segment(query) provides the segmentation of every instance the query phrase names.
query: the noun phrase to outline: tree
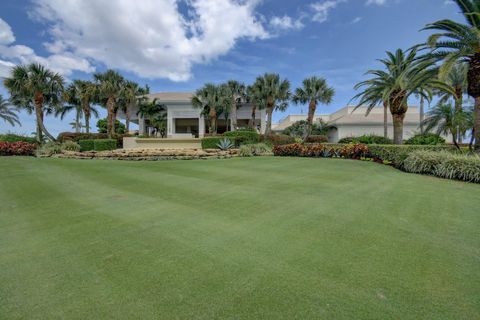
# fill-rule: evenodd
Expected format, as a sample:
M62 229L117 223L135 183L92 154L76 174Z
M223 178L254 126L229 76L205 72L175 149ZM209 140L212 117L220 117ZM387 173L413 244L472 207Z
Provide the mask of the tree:
M77 105L81 108L81 112L85 120L85 129L88 134L90 130L90 119L93 113L94 117L98 117L98 111L90 105L94 102L96 95L96 88L95 84L90 81L80 80L74 80L72 84L68 87L64 94L65 101L71 105Z
M167 109L165 105L161 103L158 99L154 98L156 99L150 100L142 100L139 105L139 109L137 114L148 120L149 126L153 128L157 131L160 131L163 138L164 134L161 130L166 128L166 113Z
M284 111L288 106L288 101L291 95L290 90L290 82L286 79L282 80L278 74L272 74L266 73L262 76L258 77L257 78L254 85L257 89L257 93L261 100L265 100L266 107L267 119L265 135L271 135L272 117L273 111L276 110Z
M403 144L403 123L408 107L408 100L410 96L416 94L428 100L431 99L433 89L441 89L446 91L450 90L445 84L437 79L437 72L431 59L417 59L417 50L413 49L406 51L399 49L395 53L387 52L387 59L379 60L384 66L384 70L370 70L366 73L374 78L359 83L354 87L357 89L364 88L362 92L353 97L355 99L360 98L357 108L363 105L367 105L367 115L377 105L381 102L389 107L393 119L394 135L394 144Z
M440 78L444 78L448 74L450 69L458 62L464 62L468 64L467 81L467 93L475 100L474 109L475 145L475 151L480 152L480 0L453 0L459 7L465 19L465 24L460 23L447 19L441 20L427 25L423 30L434 30L439 32L431 35L428 39L426 46L433 50L427 57L432 57L443 61L440 71Z
M231 80L227 82L228 89L229 87L231 94L231 105L230 109L231 127L230 131L234 131L238 129L237 120L237 110L239 103L245 100L246 94L246 88L244 84L234 80Z
M149 87L142 88L136 83L127 79L124 84L121 96L118 102L120 110L122 110L125 115L125 122L126 130L128 133L130 124L131 110L135 109L135 107L139 106L142 100L146 99L145 95L149 93Z
M262 94L263 90L262 86L264 82L255 82L254 84L247 87L246 90L246 94L245 101L251 104L252 107L251 112L251 116L249 120L248 126L252 129L256 129L256 111L265 109L266 105L265 99Z
M15 124L17 124L21 125L17 115L16 113L16 109L12 107L11 106L8 100L4 99L2 95L0 93L0 119L3 119L4 121L9 123L10 125L15 126Z
M451 134L455 145L459 150L460 148L457 142L459 133L463 137L469 128L470 130L469 114L461 109L457 109L449 103L443 103L439 102L432 110L428 112L424 123L427 132L435 130L437 134L445 134L443 135Z
M20 65L13 67L9 77L4 79L4 84L11 96L10 100L12 104L20 108L24 108L29 112L35 111L37 130L37 141L42 144L44 133L50 140L55 141L55 138L49 133L44 125L43 120L45 113L50 113L61 105L64 85L64 80L62 76L47 69L41 65L33 63L28 65Z
M108 119L106 118L102 119L100 119L98 120L96 125L99 133L108 133ZM115 120L114 125L115 134L124 134L125 132L125 125L120 122L121 121Z
M308 122L305 120L299 120L301 121L297 121L285 129L283 130L283 134L289 135L295 137L303 137L305 133L306 127L308 126ZM326 135L328 134L328 130L329 126L323 121L321 120L318 122L314 122L311 127L311 134L314 135Z
M202 114L208 117L210 125L209 126L209 132L216 136L217 130L217 115L223 108L222 103L223 100L220 87L215 85L211 83L206 83L202 88L197 90L192 98L192 103L193 107L201 109Z
M97 99L100 104L105 104L107 111L107 132L110 138L114 137L115 132L114 123L116 116L116 104L118 100L121 96L124 84L124 78L117 72L113 70L108 70L103 73L95 73L94 77L97 87Z
M305 142L311 133L314 117L318 103L330 104L335 93L334 89L328 86L326 80L322 78L318 78L314 76L303 80L303 86L295 90L295 94L293 95L292 100L295 104L304 104L309 103L309 108L307 122L303 136L303 141Z

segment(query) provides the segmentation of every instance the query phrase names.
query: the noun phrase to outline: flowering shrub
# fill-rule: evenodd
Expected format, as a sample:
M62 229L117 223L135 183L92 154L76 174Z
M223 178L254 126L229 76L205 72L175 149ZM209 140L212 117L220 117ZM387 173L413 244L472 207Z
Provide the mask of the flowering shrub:
M36 148L36 144L20 141L16 142L0 142L0 156L29 156L33 155Z
M303 156L307 147L301 144L288 144L286 145L280 145L274 146L273 151L274 155L277 156Z
M352 159L360 159L361 157L365 157L368 153L368 146L364 144L349 144L344 146L344 147L340 149L340 153L342 157Z
M310 157L323 157L327 158L332 157L342 157L352 159L359 159L368 155L368 146L363 144L354 144L338 146L331 146L319 144L308 144L304 145L300 144L290 144L288 145L283 145L275 146L273 150L274 156L287 156Z

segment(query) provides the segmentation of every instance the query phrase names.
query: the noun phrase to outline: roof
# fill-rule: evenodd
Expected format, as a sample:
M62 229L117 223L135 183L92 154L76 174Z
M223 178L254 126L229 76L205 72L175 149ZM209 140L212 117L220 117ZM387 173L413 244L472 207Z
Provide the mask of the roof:
M148 98L153 99L157 99L164 102L190 102L193 96L193 92L162 92L158 93L155 93L147 95Z

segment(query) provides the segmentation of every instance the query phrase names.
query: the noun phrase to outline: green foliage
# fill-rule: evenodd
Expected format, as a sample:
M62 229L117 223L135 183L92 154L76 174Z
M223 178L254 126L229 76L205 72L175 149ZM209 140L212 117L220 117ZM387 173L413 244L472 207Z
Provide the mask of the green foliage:
M94 144L94 150L97 151L113 150L117 149L117 141L113 139L96 139L98 140L93 140Z
M259 140L259 134L256 132L252 130L238 130L236 131L232 131L224 133L225 138L226 137L231 137L235 138L238 144L243 145L241 144L246 144L257 143Z
M309 135L305 142L308 143L327 143L328 141L328 137L324 135Z
M104 133L79 133L67 132L63 132L58 135L57 141L58 140L59 142L72 141L78 142L81 140L89 140L104 139L108 139L108 134ZM124 147L123 146L123 138L126 137L130 137L133 135L125 134L118 134L111 137L117 140L117 146L120 148Z
M454 179L479 183L480 181L480 157L476 155L470 155L447 152L436 152L420 150L411 153L404 162L404 168L406 172L428 174L449 179Z
M81 150L81 146L76 142L72 141L66 141L61 144L61 146L62 150L67 151L73 151L77 152Z
M225 138L223 138L217 143L217 147L222 150L226 150L230 149L234 147L234 145L229 139Z
M295 137L287 135L281 134L274 134L270 135L260 135L259 141L262 142L269 144L273 146L281 145L292 144L296 142Z
M239 152L240 156L244 157L259 156L269 154L271 154L272 150L272 148L268 145L264 143L258 143L256 144L252 144L242 145Z
M295 137L303 137L307 125L307 121L305 120L301 120L294 123L290 126L283 130L283 134ZM322 121L318 122L315 122L312 124L311 135L327 135L328 131L328 126Z
M55 154L59 154L63 152L62 146L60 143L56 142L47 142L38 148L36 154L40 157L49 157Z
M35 144L37 143L36 138L27 136L20 135L9 133L5 134L0 135L0 141L7 142L25 142Z
M394 143L391 139L376 135L370 134L369 135L365 135L358 137L346 137L339 140L338 143L354 143L373 144L379 144L386 145Z
M93 139L89 139L87 140L79 140L78 143L80 147L80 151L90 151L94 150L94 141Z
M434 145L445 144L445 139L440 136L440 135L432 133L426 133L422 134L417 134L414 136L405 141L405 144L410 145Z
M105 118L103 119L99 119L97 122L97 128L100 134L101 133L107 133L107 119ZM125 125L118 120L115 120L115 133L120 134L124 134L125 132Z
M224 138L225 137L219 136L214 136L212 137L206 137L201 140L202 148L203 149L217 149L219 148L218 145ZM229 139L231 143L235 146L238 146L236 140L236 138L232 137L229 138Z

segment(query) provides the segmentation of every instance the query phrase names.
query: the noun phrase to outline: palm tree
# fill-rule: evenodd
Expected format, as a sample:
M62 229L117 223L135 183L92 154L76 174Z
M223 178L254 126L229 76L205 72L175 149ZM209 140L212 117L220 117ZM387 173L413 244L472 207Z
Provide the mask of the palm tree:
M37 139L40 144L43 140L43 133L51 140L55 142L55 139L47 130L43 122L44 114L49 113L60 105L62 100L62 95L64 84L64 80L62 76L47 69L41 65L33 63L28 65L20 65L13 67L9 77L4 79L4 85L10 93L12 104L20 108L24 108L29 112L34 111L36 116L37 132Z
M157 98L150 101L145 99L140 102L137 114L148 120L149 126L155 128L159 130L163 123L165 122L166 106L160 102Z
M231 127L231 131L234 131L238 129L237 120L237 112L238 104L244 100L246 95L246 88L244 84L234 80L230 80L226 83L231 92L231 105L230 109Z
M95 84L90 81L80 80L74 80L73 83L75 90L71 92L76 98L80 103L85 120L85 125L86 133L89 133L90 127L90 119L93 113L94 117L98 117L98 113L96 109L90 105L94 102L97 93L96 90L97 88ZM71 91L67 90L67 94Z
M297 88L294 95L293 94L292 101L296 104L304 104L309 103L309 108L307 120L307 124L305 127L305 131L303 135L303 141L305 142L310 135L317 106L317 103L330 104L335 93L334 89L328 86L326 80L322 78L318 78L314 76L303 80L303 87Z
M211 83L206 83L202 88L197 90L192 98L192 103L193 107L201 109L204 115L208 116L210 124L209 127L209 132L216 136L217 130L217 119L218 109L222 109L219 105L222 100L219 87Z
M136 83L127 79L124 84L120 99L118 100L119 107L125 115L125 120L126 132L128 132L130 123L131 110L138 106L143 99L145 99L144 95L148 94L148 88L142 88Z
M103 73L95 73L94 77L97 87L97 91L99 103L105 103L107 111L107 133L111 139L115 134L114 124L116 116L116 108L118 99L120 99L122 92L125 79L117 72L113 70L108 70Z
M474 121L475 127L475 151L480 152L480 0L453 0L460 8L465 19L465 24L459 23L448 19L437 21L426 26L423 30L435 30L440 32L434 34L429 37L426 45L432 49L432 52L426 56L436 58L443 61L440 71L440 78L444 78L448 74L450 69L458 62L464 62L468 64L467 82L467 92L475 101L474 111L475 117Z
M16 113L16 109L11 107L9 101L3 98L3 97L0 93L0 118L9 123L10 125L15 126L15 124L17 124L21 125L19 121L18 116Z
M83 126L81 122L81 120L83 117L83 111L80 104L69 104L63 106L59 108L55 111L55 115L56 117L60 116L60 119L63 120L66 114L70 112L71 111L75 111L75 118L73 122L76 125L72 125L72 128L76 130L74 131L78 134Z
M408 107L408 100L410 96L416 94L430 101L431 97L431 90L438 88L446 91L450 90L445 84L437 79L433 61L426 59L417 59L416 54L417 52L415 48L405 52L399 48L395 53L387 52L387 59L378 60L384 65L385 70L370 70L366 73L374 76L373 78L359 83L354 87L357 89L365 87L365 89L353 98L361 98L356 108L367 104L367 114L380 102L389 107L393 119L394 133L394 144L403 144L403 123Z
M449 103L445 103L439 102L432 110L428 112L424 123L427 132L435 129L437 134L445 134L443 135L451 134L455 145L459 150L460 148L457 142L459 133L463 137L469 128L470 129L469 117L470 117L469 113L462 110L463 109L458 110Z
M288 106L288 101L291 95L290 90L290 84L287 79L281 80L279 74L273 74L265 73L264 75L257 78L254 85L259 89L262 89L258 93L266 103L266 107L267 119L265 135L271 135L272 117L273 111L276 110L284 111Z

